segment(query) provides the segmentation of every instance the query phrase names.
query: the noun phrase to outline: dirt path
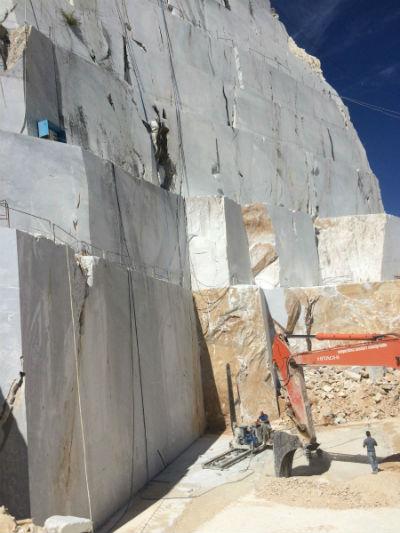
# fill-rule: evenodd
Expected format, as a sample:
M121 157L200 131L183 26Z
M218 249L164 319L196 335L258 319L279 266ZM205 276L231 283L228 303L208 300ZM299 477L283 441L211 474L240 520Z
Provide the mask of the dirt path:
M373 476L361 445L366 427L360 424L352 424L344 426L321 428L318 437L324 452L321 458L314 457L310 467L302 452L297 452L294 461L293 477L286 479L273 478L273 456L270 450L223 471L201 469L201 464L207 459L227 449L230 435L223 435L215 441L209 436L199 440L190 450L171 465L140 493L114 531L121 533L134 532L148 533L153 532L265 532L272 533L325 531L346 533L365 532L398 532L400 521L400 461L381 462L382 471ZM400 451L400 417L386 421L378 422L370 429L378 442L378 456L383 460Z

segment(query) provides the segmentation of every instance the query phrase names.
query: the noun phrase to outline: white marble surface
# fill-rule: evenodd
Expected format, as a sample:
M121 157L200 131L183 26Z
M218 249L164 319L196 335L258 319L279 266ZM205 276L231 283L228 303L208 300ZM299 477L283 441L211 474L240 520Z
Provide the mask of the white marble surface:
M26 99L27 132L34 136L36 120L51 118L65 127L68 142L88 149L101 157L109 159L132 174L157 184L158 179L150 136L142 122L149 123L156 118L155 106L166 115L168 126L168 151L176 170L171 188L190 196L223 194L242 204L260 201L326 217L383 211L379 187L345 107L335 91L318 71L315 60L295 49L282 24L271 14L268 1L253 0L251 10L240 1L231 1L231 11L215 0L204 3L199 0L192 0L165 8L164 3L151 0L126 0L121 4L76 1L73 6L63 0L56 0L45 7L40 0L33 0L27 4L27 21L34 26L28 40ZM17 117L14 124L7 110L21 116L25 104L22 98L3 110L2 127L15 131L22 121ZM21 60L3 75L6 101L21 78ZM24 5L18 4L3 23L9 28L24 25ZM60 10L74 13L78 24L68 27ZM1 0L0 13L11 7L11 0Z
M344 282L355 282L378 281L397 279L400 274L400 252L397 244L400 226L400 219L391 215L381 214L374 215L362 215L323 219L316 219L315 224L318 243L318 251L322 281L324 285L332 285Z
M248 241L243 222L240 206L227 198L222 197L210 197L190 198L186 199L187 229L189 245L190 264L193 290L200 290L209 288L226 287L230 285L253 282L253 277L251 272Z

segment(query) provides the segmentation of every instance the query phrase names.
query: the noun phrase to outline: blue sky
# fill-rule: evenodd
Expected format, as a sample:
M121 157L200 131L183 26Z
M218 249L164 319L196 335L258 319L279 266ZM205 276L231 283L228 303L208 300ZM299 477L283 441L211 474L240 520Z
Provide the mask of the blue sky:
M340 95L354 99L399 113L397 118L367 108L345 100L353 123L366 150L370 165L379 180L385 211L396 216L400 216L400 0L271 0L271 4L276 10L290 35L294 38L297 44L320 59L324 76Z

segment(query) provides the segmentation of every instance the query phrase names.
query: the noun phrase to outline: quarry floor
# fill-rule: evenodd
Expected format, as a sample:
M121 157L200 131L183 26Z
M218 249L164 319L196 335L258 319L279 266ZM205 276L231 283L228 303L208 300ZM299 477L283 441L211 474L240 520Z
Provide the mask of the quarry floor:
M400 416L368 424L354 423L341 426L317 427L317 434L323 453L321 457L314 457L309 465L301 450L295 453L292 478L273 478L273 451L268 449L223 471L203 469L202 464L210 458L228 449L231 434L204 435L153 480L135 497L131 504L105 526L105 531L146 533L155 532L280 532L352 532L399 532L400 528L400 431ZM377 475L372 475L362 444L366 429L370 429L378 443L377 454L381 470Z

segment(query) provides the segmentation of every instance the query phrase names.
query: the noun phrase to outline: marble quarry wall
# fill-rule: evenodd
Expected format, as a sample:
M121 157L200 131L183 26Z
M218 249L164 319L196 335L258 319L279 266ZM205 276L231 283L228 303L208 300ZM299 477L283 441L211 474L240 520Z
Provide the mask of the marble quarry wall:
M11 0L1 0L0 17L12 43L8 68L0 74L6 106L0 122L0 129L37 136L37 120L48 119L65 130L68 143L77 145L111 161L133 175L191 196L225 195L241 204L263 202L326 217L383 211L377 180L370 169L364 150L352 125L346 108L335 91L324 79L316 59L297 48L265 0L233 1L226 7L223 2L194 0L166 4L161 1L123 0L119 3L75 1L73 6L63 0L46 3L34 0L27 5L28 30L11 34L24 25L25 11L23 4L14 5ZM72 12L73 23L66 22Z
M15 406L2 427L0 494L12 513L33 516L40 521L53 514L89 515L85 473L86 462L92 513L96 524L101 523L133 495L140 487L168 464L199 435L204 426L203 404L195 318L191 292L177 285L149 277L120 265L89 256L74 256L72 248L3 227L0 232L2 249L7 248L11 261L6 269L0 268L2 313L9 315L8 345L1 344L1 358L8 361L7 371L1 377L1 391L13 390ZM76 378L78 370L79 392Z
M183 199L143 180L137 179L111 163L77 147L0 131L0 183L2 199L7 200L10 210L10 226L35 234L44 235L59 242L66 242L78 251L83 250L87 253L130 265L144 273L190 287L190 275L186 242L186 232Z
M400 264L400 254L397 244L400 225L400 218L385 214L356 215L332 218L312 218L305 213L295 212L282 208L259 203L242 206L243 218L247 233L252 271L256 284L264 289L272 289L278 287L307 287L323 285L336 285L342 283L391 280L399 278Z
M265 0L117 0L31 0L26 3L0 0L0 334L0 403L0 500L18 517L34 516L40 521L52 513L88 516L87 480L95 524L100 524L198 436L206 424L219 430L230 424L226 366L230 364L237 421L251 423L262 408L274 419L278 416L269 364L270 346L275 327L294 332L322 330L397 330L396 299L399 272L398 219L384 214L379 187L343 101L323 77L320 62L296 45ZM65 143L38 138L38 121L47 120L65 134Z

